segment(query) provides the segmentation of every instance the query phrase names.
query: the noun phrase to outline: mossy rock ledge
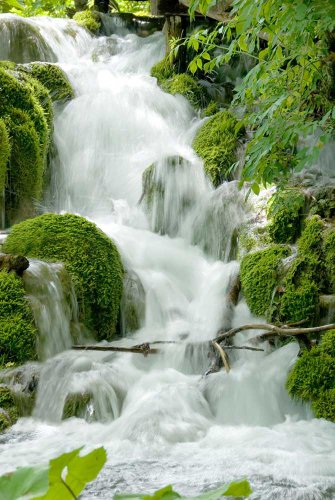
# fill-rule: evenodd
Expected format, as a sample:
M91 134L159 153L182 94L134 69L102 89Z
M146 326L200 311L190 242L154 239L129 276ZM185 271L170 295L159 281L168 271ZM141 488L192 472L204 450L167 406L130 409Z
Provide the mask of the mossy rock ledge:
M62 262L72 278L77 296L79 308L79 318L94 335L97 340L106 339L111 339L116 330L122 293L124 271L119 253L114 243L99 229L92 223L82 217L69 214L62 215L54 214L45 214L38 217L24 221L14 226L4 245L4 252L19 254L49 262Z

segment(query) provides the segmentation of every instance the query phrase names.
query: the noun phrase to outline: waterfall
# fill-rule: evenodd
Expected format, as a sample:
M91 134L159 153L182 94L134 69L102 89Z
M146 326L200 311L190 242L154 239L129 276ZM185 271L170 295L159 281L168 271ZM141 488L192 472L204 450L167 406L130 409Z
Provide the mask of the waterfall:
M0 472L7 472L18 466L44 462L60 453L81 445L106 446L110 460L98 481L89 487L83 498L110 499L115 491L152 490L171 483L187 497L241 476L247 476L256 492L254 498L305 500L333 498L335 489L335 426L329 422L312 418L309 408L290 400L284 386L287 373L297 358L297 347L293 342L273 352L264 344L264 352L239 352L231 356L233 370L203 376L210 364L207 345L221 327L236 326L255 321L243 300L233 309L228 297L229 288L240 267L235 258L234 235L239 226L247 220L250 208L234 183L228 183L215 190L205 176L202 163L191 147L193 138L202 121L183 96L165 94L150 75L150 67L164 56L164 35L158 32L144 39L124 31L101 37L94 37L71 21L45 18L22 19L0 14L0 46L7 57L14 57L3 40L14 40L19 22L28 30L32 29L43 45L38 57L57 62L66 72L74 88L75 98L60 108L55 107L54 138L57 155L51 167L51 184L44 203L49 210L78 213L95 222L117 245L128 273L121 311L123 333L133 335L114 341L115 345L132 345L150 341L173 341L177 344L163 344L158 354L146 357L128 353L63 351L70 347L76 316L76 304L72 288L60 286L62 265L33 262L26 280L28 293L41 334L41 347L45 360L40 369L39 384L33 417L21 419L0 444ZM138 309L138 322L130 324L124 318L133 301ZM145 171L152 197L142 192L142 176ZM25 62L28 57L23 48L15 53L15 59ZM246 342L250 334L244 331L235 340L240 344ZM69 404L76 408L71 417L63 419Z
M78 305L73 285L71 279L65 270L62 264L48 264L44 262L31 260L30 265L24 276L25 288L32 309L35 322L39 332L37 350L40 359L44 360L70 348L73 343L73 339L79 340L82 336L81 329L78 318Z

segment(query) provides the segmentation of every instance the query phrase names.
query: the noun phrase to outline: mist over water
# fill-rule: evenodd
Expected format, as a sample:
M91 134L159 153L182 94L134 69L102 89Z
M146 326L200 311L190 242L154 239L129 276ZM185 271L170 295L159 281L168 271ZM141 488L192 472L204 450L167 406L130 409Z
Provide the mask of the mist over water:
M134 354L65 351L71 345L71 326L76 316L76 298L64 302L57 280L61 266L33 263L26 280L32 302L40 300L38 309L48 311L37 322L44 337L45 355L33 417L20 420L8 433L0 437L0 473L11 471L17 466L44 462L62 452L84 445L89 449L101 445L106 447L109 457L108 465L82 498L110 499L114 491L152 490L171 483L182 493L191 495L233 479L248 477L254 489L253 499L330 499L335 497L335 424L312 418L309 408L291 401L284 387L287 374L297 357L299 347L293 342L272 353L266 344L263 352L239 352L231 356L232 370L228 375L225 371L203 377L210 364L207 347L203 342L213 339L220 328L227 325L238 326L255 320L242 300L233 310L226 295L240 265L232 259L232 242L235 229L246 220L248 209L233 182L214 190L204 175L202 164L191 148L192 139L201 121L184 97L165 94L150 75L150 67L164 56L164 38L160 32L144 39L131 34L94 38L71 21L43 18L20 21L14 16L0 16L0 23L24 23L35 28L44 42L42 60L55 60L66 71L75 91L75 99L55 109L54 140L58 154L52 166L52 182L44 203L48 210L78 213L95 222L118 246L125 266L139 281L136 297L144 306L144 318L137 331L125 330L130 337L116 341L115 345L134 345L142 342L175 340L177 344L162 346L161 353L147 358ZM142 173L155 164L154 180L163 187L149 214L142 202ZM77 393L90 396L90 405L82 417L61 421L66 398ZM247 332L236 337L237 344L243 345L251 335ZM0 45L5 36L16 36L1 28ZM44 290L33 284L36 277Z

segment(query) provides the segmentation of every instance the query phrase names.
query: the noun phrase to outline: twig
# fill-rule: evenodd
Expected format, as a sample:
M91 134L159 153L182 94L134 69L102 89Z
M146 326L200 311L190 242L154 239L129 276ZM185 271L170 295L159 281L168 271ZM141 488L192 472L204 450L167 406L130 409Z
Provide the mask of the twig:
M270 334L263 334L258 337L262 338L264 337L266 339L274 335L283 336L294 336L298 335L307 334L317 333L333 329L335 329L335 324L321 325L323 326L304 328L296 328L278 327L274 325L270 324L246 324L228 331L219 335L215 338L215 342L219 343L223 341L232 337L238 333L242 331L251 330L264 330L272 333Z
M231 366L230 368L229 358L225 351L224 350L221 345L214 341L213 340L212 344L214 347L219 353L226 371L228 374L230 371Z

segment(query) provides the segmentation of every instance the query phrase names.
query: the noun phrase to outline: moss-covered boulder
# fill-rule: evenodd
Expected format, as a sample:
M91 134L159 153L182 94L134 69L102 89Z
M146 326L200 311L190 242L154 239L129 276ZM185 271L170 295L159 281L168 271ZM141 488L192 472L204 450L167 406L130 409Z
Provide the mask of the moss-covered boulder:
M207 92L206 88L199 83L194 77L185 73L181 73L173 76L169 79L161 82L161 87L164 91L174 95L178 94L184 96L190 103L195 109L201 109L207 106L210 99Z
M271 307L276 288L280 282L280 277L282 273L282 260L286 257L290 255L291 251L289 247L278 245L273 245L265 249L248 254L242 259L241 266L241 278L242 290L248 305L252 313L259 316L264 316L271 320L272 315L272 311Z
M38 62L20 66L20 70L29 74L36 80L38 80L42 86L48 90L52 101L63 101L71 99L74 97L74 93L70 83L66 75L62 69L55 64L47 63L41 63Z
M49 93L40 83L29 75L24 74L16 69L2 67L0 69L0 106L2 118L9 140L10 154L6 164L5 178L6 182L5 202L7 222L10 226L14 222L33 215L35 210L34 203L39 200L42 194L43 178L46 166L47 153L50 141L52 114L52 105ZM4 158L8 157L8 144L3 131L4 140L0 141L0 156ZM2 163L0 177L3 178L4 163Z
M73 281L78 299L80 320L95 334L97 339L110 339L115 332L117 323L123 283L123 268L118 250L112 241L92 223L81 217L74 215L46 214L23 222L14 226L4 245L4 251L10 253L16 253L51 262L63 262Z
M215 187L219 186L224 180L233 180L232 167L237 160L237 154L238 140L239 136L243 134L243 128L236 132L237 120L232 114L226 111L222 111L212 116L198 131L193 142L193 147L195 151L204 161L204 166L205 170Z
M99 33L101 26L101 19L99 13L95 11L90 10L78 11L73 17L73 20L77 22L80 26L86 29L95 35Z
M305 197L299 190L294 189L280 190L273 194L268 203L267 217L270 220L269 233L273 241L277 243L294 243L301 232L301 226L304 213Z
M305 351L297 361L295 365L289 374L286 386L290 395L295 399L299 399L306 402L311 402L315 415L320 418L325 418L335 422L335 330L325 333L319 346L314 347L309 351Z
M161 84L165 81L172 78L176 73L176 69L169 55L167 55L167 56L157 63L151 68L151 76L156 78L158 83L159 84Z
M36 347L37 331L34 325L32 314L27 299L26 300L22 279L14 273L8 273L0 270L0 366L12 362L19 364L36 358Z

